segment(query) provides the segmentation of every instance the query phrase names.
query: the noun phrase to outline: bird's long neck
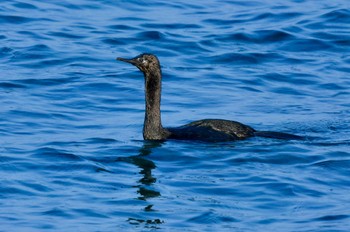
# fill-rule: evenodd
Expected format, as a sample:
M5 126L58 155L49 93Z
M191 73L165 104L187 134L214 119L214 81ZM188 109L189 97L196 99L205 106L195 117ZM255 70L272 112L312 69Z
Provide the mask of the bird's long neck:
M148 72L144 72L145 78L145 88L146 106L144 123L143 134L144 139L149 140L161 140L166 138L166 130L162 127L161 118L160 106L161 96L161 69L153 70Z

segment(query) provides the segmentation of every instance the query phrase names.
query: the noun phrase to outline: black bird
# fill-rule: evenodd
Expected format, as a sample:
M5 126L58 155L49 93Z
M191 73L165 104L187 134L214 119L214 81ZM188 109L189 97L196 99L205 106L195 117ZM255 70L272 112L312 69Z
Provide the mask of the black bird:
M241 140L256 136L280 139L303 139L299 136L280 132L261 131L257 131L251 127L235 121L216 119L206 119L192 122L183 126L171 128L163 128L161 121L160 103L161 99L161 86L162 76L160 63L157 57L152 54L144 53L131 59L119 58L118 56L117 60L129 63L137 67L141 71L143 72L145 81L145 98L146 105L143 132L143 138L146 140L165 140L169 139L186 140L195 140L213 142L228 141Z

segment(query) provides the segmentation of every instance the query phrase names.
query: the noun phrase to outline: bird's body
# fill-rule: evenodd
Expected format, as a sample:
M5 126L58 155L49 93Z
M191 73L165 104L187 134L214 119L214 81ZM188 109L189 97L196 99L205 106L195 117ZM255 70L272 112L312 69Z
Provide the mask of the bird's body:
M204 141L224 141L239 140L247 138L254 136L255 130L248 126L235 121L224 120L218 119L205 119L203 120L195 121L185 125L179 127L173 128L167 128L171 133L169 137L171 139L188 140L192 140L194 139Z
M235 121L216 119L207 119L195 121L179 127L167 128L163 128L161 121L160 103L161 97L161 81L162 77L160 65L158 58L154 55L150 54L143 54L131 59L117 58L118 60L133 64L143 72L145 79L145 91L146 103L145 118L143 132L143 136L145 140L165 140L169 139L184 140L196 140L212 142L240 140L256 136L284 139L302 139L302 137L281 132L257 131L251 127Z

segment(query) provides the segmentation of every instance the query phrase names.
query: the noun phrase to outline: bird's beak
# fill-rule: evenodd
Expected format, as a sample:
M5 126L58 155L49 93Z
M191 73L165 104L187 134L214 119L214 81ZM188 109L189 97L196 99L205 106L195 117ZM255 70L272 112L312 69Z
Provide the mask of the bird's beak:
M129 59L118 57L115 59L121 61L132 64L136 66L137 66L138 63L136 59Z

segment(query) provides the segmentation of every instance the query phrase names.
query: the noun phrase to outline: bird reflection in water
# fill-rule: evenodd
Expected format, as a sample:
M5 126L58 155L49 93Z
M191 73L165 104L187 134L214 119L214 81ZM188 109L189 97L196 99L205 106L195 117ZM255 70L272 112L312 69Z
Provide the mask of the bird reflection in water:
M124 157L120 157L116 160L119 161L130 163L140 168L140 172L139 172L142 176L142 178L138 180L138 184L133 187L138 188L137 192L140 196L136 198L140 200L146 201L151 198L153 198L161 196L160 192L154 189L154 184L157 180L152 174L152 170L156 168L156 166L154 162L146 158L146 157L152 153L152 150L162 145L162 142L158 141L145 141L142 147L139 151L139 154L135 156ZM129 218L128 220L130 224L138 224L145 223L148 225L154 225L163 223L163 221L159 219L150 219L146 220L142 219ZM155 210L152 209L153 205L152 204L148 204L143 210L147 212Z

